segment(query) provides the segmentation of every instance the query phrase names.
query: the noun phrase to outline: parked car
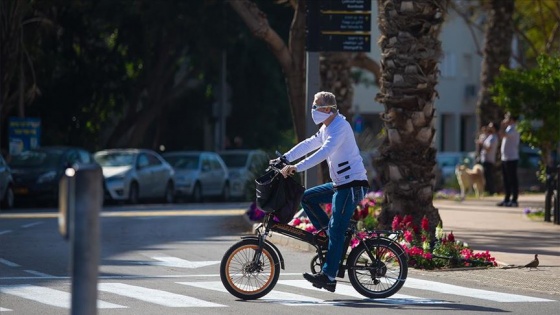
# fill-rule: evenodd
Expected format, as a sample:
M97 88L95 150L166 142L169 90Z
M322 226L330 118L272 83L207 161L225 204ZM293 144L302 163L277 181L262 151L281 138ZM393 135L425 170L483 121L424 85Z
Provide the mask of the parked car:
M262 173L268 164L269 160L267 155L263 150L238 149L219 152L221 157L227 166L231 183L231 196L238 199L246 200L250 196L254 196L255 192L249 190L254 187L251 184L260 173Z
M65 169L76 163L82 163L87 164L94 163L92 156L87 150L78 147L56 146L46 146L25 151L11 157L9 164L11 169L14 182L13 188L15 199L15 203L34 202L46 202L56 204L58 201L59 181Z
M159 154L151 150L129 148L127 149L111 149L99 151L94 154L94 159L101 165L104 178L105 196L105 200L123 201L134 204L146 199L160 199L167 203L172 203L174 199L175 182L174 181L174 171L170 164L165 161Z
M203 151L177 151L162 154L163 158L175 169L176 196L179 198L187 198L195 202L201 202L208 197L219 197L226 202L230 197L230 186L228 170L226 165L219 155L215 152Z
M14 204L14 190L13 178L11 170L4 158L0 154L0 210L13 208Z

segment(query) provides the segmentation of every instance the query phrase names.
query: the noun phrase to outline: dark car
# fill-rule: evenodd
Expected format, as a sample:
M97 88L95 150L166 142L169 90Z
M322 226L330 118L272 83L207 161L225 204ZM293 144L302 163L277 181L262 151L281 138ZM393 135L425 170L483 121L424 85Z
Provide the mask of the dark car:
M11 167L14 185L15 204L28 203L46 202L50 204L56 204L58 200L59 181L65 169L75 164L87 164L94 163L92 155L84 149L77 147L55 146L30 149L12 157L9 166Z

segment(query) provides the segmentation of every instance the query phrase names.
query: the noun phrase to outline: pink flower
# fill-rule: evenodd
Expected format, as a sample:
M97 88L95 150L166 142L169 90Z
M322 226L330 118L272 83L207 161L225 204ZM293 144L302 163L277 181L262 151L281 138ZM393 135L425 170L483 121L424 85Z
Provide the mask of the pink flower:
M396 215L393 219L392 224L392 229L395 230L399 230L401 222L401 218L400 215Z
M404 239L409 243L411 243L413 239L413 235L411 231L408 230L404 232Z
M330 203L326 204L325 203L324 208L325 212L330 216L332 212L332 204Z

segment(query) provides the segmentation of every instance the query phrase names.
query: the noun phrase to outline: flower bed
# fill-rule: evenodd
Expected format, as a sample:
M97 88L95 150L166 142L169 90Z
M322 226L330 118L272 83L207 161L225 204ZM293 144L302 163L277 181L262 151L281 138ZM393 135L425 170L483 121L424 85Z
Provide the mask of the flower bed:
M428 231L429 223L427 219L423 217L420 227L415 226L410 215L403 217L396 215L392 223L392 229L403 231L400 243L408 254L410 267L427 270L445 268L492 266L497 266L495 259L488 251L475 253L467 244L456 239L452 231L448 234L443 231L440 221L436 229L435 239L431 239ZM371 237L378 223L377 219L381 211L379 201L382 197L382 192L370 192L358 205L353 217L357 222L358 231L350 246L355 247L361 239ZM309 232L317 232L303 211L300 211L300 215L296 216L289 224L293 226ZM253 203L247 212L248 217L260 221L265 214ZM327 214L331 215L331 204L323 204L323 208Z

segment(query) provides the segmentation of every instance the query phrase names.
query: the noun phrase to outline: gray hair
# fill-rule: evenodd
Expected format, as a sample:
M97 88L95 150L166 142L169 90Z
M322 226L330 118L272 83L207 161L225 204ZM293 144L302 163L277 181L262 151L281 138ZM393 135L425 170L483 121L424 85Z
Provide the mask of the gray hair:
M336 106L337 104L335 95L333 93L324 91L322 91L315 94L315 98L321 102L321 106Z

